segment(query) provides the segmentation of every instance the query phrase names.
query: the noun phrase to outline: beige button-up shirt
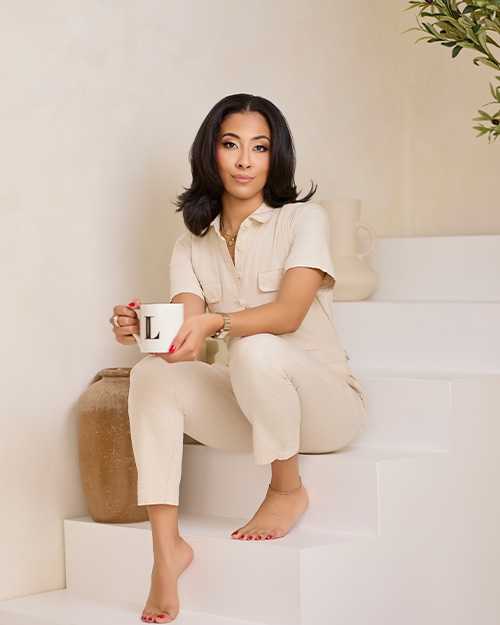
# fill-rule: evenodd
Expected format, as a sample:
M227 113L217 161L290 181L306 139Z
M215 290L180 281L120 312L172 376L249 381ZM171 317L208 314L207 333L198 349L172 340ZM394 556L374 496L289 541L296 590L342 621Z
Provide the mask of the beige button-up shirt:
M329 248L329 221L323 207L312 203L296 203L273 209L264 203L242 222L235 245L234 265L224 240L220 232L220 215L213 221L206 236L199 237L187 232L178 239L175 245L170 265L171 283L171 299L181 293L192 293L205 300L209 312L235 312L276 301L283 275L288 270L295 267L315 268L325 272L320 288L298 331L281 336L306 350L320 360L342 370L346 370L345 356L339 345L332 317L332 304L331 291L335 283L333 266ZM239 340L231 337L227 341Z

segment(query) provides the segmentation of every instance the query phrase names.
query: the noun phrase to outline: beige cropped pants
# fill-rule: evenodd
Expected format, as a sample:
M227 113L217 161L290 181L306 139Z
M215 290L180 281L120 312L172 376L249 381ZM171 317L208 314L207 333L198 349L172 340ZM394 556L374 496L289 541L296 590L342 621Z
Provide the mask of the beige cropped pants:
M222 450L253 453L256 464L268 464L275 460L285 460L298 453L323 453L338 450L354 439L366 421L364 399L347 365L329 366L319 361L301 348L278 336L267 334L258 334L233 341L229 353L229 366L221 363L185 362L170 364L156 356L148 356L136 365L131 372L129 409L133 449L138 471L138 505L161 504L178 505L184 432L205 445Z

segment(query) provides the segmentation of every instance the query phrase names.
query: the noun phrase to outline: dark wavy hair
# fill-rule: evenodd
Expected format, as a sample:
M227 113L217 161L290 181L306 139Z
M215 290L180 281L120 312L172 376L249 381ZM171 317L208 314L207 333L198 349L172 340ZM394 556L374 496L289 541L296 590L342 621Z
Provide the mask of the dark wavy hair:
M216 146L221 124L230 115L235 113L256 112L260 114L266 119L271 131L270 167L264 191L264 202L275 209L287 203L307 202L317 190L313 182L310 191L303 199L298 199L298 192L294 180L296 161L293 139L287 122L280 110L271 102L263 97L246 94L233 94L225 97L212 108L203 122L195 138L190 151L190 160L192 175L192 185L178 196L175 204L178 212L182 212L185 224L189 231L198 236L203 236L207 234L210 224L220 212L222 208L221 199L224 189L216 164Z

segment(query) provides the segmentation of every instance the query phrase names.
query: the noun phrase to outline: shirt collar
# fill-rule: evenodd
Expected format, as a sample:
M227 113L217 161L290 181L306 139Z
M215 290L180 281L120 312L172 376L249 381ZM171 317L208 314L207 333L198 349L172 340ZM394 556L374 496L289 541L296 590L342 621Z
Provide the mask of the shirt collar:
M259 208L249 215L247 219L252 219L261 223L267 223L271 218L275 209L263 203ZM220 233L220 212L215 219L211 222L210 226L214 228L217 233Z

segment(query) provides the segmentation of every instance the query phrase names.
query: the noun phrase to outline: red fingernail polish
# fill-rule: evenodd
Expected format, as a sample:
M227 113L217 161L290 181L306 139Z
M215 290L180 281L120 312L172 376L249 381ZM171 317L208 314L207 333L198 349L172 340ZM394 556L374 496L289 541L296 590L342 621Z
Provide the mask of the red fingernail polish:
M173 345L172 345L169 350L169 353L173 353L175 352L177 348Z
M129 307L134 308L136 306L135 302L132 302L128 304Z

